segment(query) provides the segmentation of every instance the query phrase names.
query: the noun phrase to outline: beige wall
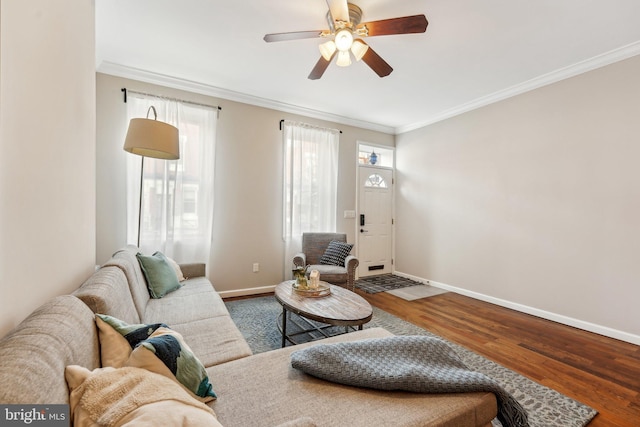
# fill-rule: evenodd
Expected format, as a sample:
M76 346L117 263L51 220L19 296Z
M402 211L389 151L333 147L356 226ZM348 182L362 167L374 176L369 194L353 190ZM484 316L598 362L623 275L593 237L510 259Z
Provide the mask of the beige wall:
M637 312L640 294L640 56L638 56L396 137L398 178L396 268L400 272L459 288L466 293L640 344L640 317Z
M0 201L0 336L4 335L35 308L51 297L71 291L78 286L92 273L95 259L95 82L94 4L84 0L67 0L52 2L48 0L3 0L1 4L0 89Z
M229 294L253 292L253 288L272 286L282 281L283 261L282 224L282 135L278 125L281 119L296 120L341 129L337 229L348 233L349 242L355 241L355 219L343 219L343 211L356 209L356 140L391 146L395 143L393 135L299 116L274 110L153 85L98 73L97 78L97 181L97 263L104 263L114 251L126 244L125 211L125 170L126 154L122 149L126 127L126 106L123 102L121 87L141 91L221 106L217 135L213 242L209 276L217 290ZM260 272L252 273L253 262L260 263Z

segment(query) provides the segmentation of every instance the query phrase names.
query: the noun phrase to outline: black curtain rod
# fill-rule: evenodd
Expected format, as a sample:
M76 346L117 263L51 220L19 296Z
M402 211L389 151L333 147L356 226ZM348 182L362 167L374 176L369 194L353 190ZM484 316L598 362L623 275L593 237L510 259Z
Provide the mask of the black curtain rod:
M283 123L285 120L286 119L281 119L279 123L279 127L280 131L282 131ZM343 133L342 130L339 130L340 135L341 134Z
M131 92L147 96L176 101L201 106L213 108L217 108L217 110L221 111L223 107L209 105L195 102L187 100L183 100L175 98L168 97L135 91L131 90ZM122 88L121 90L124 95L124 103L127 103L127 98L128 88Z

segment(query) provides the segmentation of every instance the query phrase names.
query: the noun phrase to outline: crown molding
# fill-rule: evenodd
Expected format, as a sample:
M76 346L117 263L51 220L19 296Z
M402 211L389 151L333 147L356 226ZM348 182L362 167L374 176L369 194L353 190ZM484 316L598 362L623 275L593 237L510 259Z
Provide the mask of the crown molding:
M289 113L371 130L393 135L396 131L393 127L345 117L312 109L306 108L246 94L188 80L123 65L106 61L102 61L97 68L97 72L110 75L144 82L214 97Z
M424 127L435 123L506 99L553 83L576 76L580 74L618 62L640 54L640 41L638 41L566 67L562 68L488 95L460 105L435 115L419 122L395 128L396 135Z
M421 121L398 127L388 126L346 117L254 96L217 87L106 61L101 62L97 68L98 72L111 75L150 83L214 97L299 115L380 132L388 134L397 135L421 128L488 105L585 73L640 54L640 41L638 41L566 67L551 72L449 109L429 117Z

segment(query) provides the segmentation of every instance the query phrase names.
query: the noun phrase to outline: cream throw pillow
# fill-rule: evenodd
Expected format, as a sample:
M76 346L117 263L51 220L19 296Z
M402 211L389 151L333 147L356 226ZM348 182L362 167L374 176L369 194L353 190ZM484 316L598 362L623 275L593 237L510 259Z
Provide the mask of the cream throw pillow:
M186 280L178 263L174 260L172 258L166 257L166 258L168 262L175 271L179 282L182 282Z
M195 399L179 385L163 376L139 368L129 367L117 369L109 367L96 369L92 371L76 365L70 365L65 368L65 377L70 390L70 407L71 421L74 426L102 426L107 425L115 427L133 426L140 427L154 427L163 425L193 427L205 426L222 427L215 417L213 410Z

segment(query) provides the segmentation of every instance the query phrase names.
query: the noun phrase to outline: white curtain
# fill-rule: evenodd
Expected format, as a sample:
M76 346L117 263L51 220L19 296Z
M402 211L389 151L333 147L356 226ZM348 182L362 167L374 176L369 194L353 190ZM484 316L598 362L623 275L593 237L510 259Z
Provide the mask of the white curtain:
M301 249L302 232L335 232L336 228L337 189L338 169L339 131L290 121L284 121L283 134L284 155L283 218L283 238L285 243L284 266L284 279L290 278L293 265L293 258Z
M216 130L218 111L216 107L203 106L174 100L136 94L129 91L127 105L128 119L146 117L150 106L154 106L158 115L157 119L173 125L179 129L180 143L180 160L171 161L144 157L142 213L142 222L139 245L141 252L148 254L159 251L179 262L200 262L208 265L212 238L214 174ZM127 154L127 239L130 244L137 244L140 185L141 156ZM153 118L153 112L148 118Z

